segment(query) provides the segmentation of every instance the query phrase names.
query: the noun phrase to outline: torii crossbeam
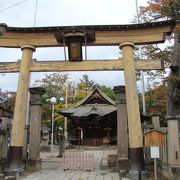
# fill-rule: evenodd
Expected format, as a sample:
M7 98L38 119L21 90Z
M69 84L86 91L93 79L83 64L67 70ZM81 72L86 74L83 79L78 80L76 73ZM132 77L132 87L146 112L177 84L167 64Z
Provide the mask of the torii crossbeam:
M42 61L32 60L30 64L30 72L48 72L61 71L59 72L66 71L117 71L122 70L124 69L123 64L123 59L121 58L122 59L110 60L90 60L79 62L72 62L60 60L52 61ZM153 60L147 59L149 60L135 60L135 69L138 70L152 70L157 69L155 70L160 70L164 69L163 62L159 60ZM16 62L0 62L0 73L8 73L19 72L20 66L20 61Z

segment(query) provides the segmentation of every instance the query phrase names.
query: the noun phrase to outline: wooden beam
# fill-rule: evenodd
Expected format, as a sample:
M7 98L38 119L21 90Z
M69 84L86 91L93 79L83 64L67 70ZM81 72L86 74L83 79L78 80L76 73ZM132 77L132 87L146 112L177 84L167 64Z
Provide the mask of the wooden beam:
M116 71L123 70L123 61L122 59L118 59L116 60L90 60L79 62L71 62L62 60L56 61L40 61L32 60L30 67L30 71L33 72L44 72L73 71ZM135 66L136 70L151 70L155 69L160 70L164 68L163 63L159 60L135 60ZM7 73L18 72L20 67L20 61L16 62L0 62L0 73Z
M145 27L123 30L125 29L113 30L110 29L106 30L94 30L95 32L95 40L96 41L87 43L87 46L110 46L114 45L114 46L118 45L123 42L131 41L135 44L152 44L162 42L166 41L165 40L165 35L172 32L172 25L168 24L165 26L160 26L162 25L157 26ZM25 44L31 44L35 46L36 47L51 47L58 46L63 47L63 43L61 43L57 42L53 32L48 32L44 31L40 32L34 32L36 31L29 32L27 27L26 32L9 31L2 36L0 38L0 47L9 47L18 48Z

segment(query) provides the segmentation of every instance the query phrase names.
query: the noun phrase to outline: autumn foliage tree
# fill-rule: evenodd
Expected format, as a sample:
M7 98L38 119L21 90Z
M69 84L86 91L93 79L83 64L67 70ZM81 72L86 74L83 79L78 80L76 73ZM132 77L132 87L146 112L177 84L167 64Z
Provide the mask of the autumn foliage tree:
M146 53L148 57L157 57L162 59L165 60L167 66L169 66L171 70L170 77L168 77L167 81L168 81L167 102L167 115L175 116L180 113L180 79L179 81L180 73L180 55L179 57L180 51L180 33L177 32L168 37L172 39L170 40L174 40L174 46L171 44L165 48L165 51L161 51L156 44L151 47L149 46L145 47L146 49ZM140 8L140 12L139 16L141 20L141 22L147 22L165 20L180 20L180 1L178 0L151 0L147 1L147 6L141 6Z
M161 20L166 20L173 19L177 20L180 19L180 1L178 0L151 0L147 1L148 6L141 6L140 9L140 15L141 19L143 22L147 22Z
M155 110L153 108L162 114L166 115L166 102L167 88L167 84L164 83L158 86L155 86L149 89L150 90L146 92L146 99L147 107L147 111L150 113Z

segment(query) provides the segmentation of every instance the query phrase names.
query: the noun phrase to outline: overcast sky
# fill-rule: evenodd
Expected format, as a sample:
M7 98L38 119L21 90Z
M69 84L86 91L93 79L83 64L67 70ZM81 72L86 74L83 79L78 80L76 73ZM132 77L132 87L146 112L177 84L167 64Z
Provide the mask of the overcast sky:
M17 27L31 27L35 25L36 27L43 26L61 26L84 25L94 25L117 24L130 24L136 14L136 8L135 4L136 0L37 0L0 0L0 19L1 23L5 23L9 26ZM77 72L75 73L70 73L71 80L77 83L79 79L85 73L89 75L90 79L94 80L98 83L106 85L112 87L117 85L124 84L123 72ZM119 58L119 47L98 47L94 48L88 48L88 59L102 59ZM38 48L32 57L41 60L50 60L63 59L64 57L63 50L59 48ZM18 74L14 73L12 74L0 74L0 89L7 90L16 90L17 86ZM21 59L21 51L16 49L12 49L0 48L0 61L17 61L17 59ZM44 73L31 73L31 86L35 79L40 79L44 77ZM148 0L138 0L138 5L145 5ZM38 2L37 13L35 17L35 12L36 2Z

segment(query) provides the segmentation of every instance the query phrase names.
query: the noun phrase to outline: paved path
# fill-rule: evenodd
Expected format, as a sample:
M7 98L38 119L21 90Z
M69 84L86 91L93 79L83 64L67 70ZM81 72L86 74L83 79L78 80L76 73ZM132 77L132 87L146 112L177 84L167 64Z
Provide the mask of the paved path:
M87 172L79 171L75 171L67 170L69 171L64 171L60 168L56 170L42 170L36 173L34 173L22 179L29 180L119 180L119 174L115 172L101 171L93 171Z
M118 172L113 171L113 169L111 169L101 170L101 166L107 166L107 155L110 154L114 154L116 153L116 149L103 149L105 150L99 149L100 150L90 149L86 150L82 149L75 149L71 150L67 150L67 151L84 152L93 153L94 155L94 170L92 171L88 171L70 170L64 171L63 169L62 158L57 158L58 152L57 150L54 150L52 154L51 152L45 153L41 153L42 163L42 170L39 171L28 175L27 176L22 178L22 179L27 180L119 180L120 178Z

